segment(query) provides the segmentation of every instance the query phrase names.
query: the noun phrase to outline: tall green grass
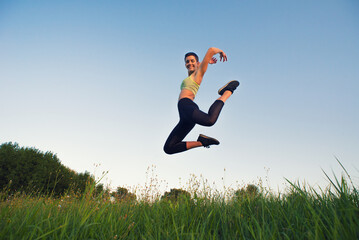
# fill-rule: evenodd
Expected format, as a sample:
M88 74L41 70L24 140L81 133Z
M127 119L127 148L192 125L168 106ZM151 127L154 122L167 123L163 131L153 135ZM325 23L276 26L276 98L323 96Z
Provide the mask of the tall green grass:
M162 200L158 197L153 199L143 198L137 201L130 201L110 202L108 196L93 196L94 186L89 186L85 194L81 196L73 195L56 198L37 195L16 194L8 196L5 190L0 197L0 239L154 239L346 239L359 239L359 192L352 182L349 175L339 178L329 179L331 185L328 189L318 191L311 187L289 182L289 189L284 193L275 194L263 189L257 194L242 194L229 198L219 194L207 194L211 189L200 191L190 191L192 198L183 197L176 200Z

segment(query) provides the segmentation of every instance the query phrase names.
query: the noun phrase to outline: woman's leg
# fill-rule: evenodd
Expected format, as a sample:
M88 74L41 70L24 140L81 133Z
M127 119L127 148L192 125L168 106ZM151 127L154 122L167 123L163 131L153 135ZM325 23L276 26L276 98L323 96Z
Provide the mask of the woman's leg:
M224 105L224 102L220 100L216 100L211 106L209 109L208 114L198 109L194 110L192 116L192 120L196 123L203 126L213 126L217 120L222 109Z
M180 100L179 105L180 121L172 131L169 136L164 146L164 151L168 154L172 154L182 152L194 148L198 147L203 146L202 142L198 141L189 141L185 142L183 140L191 130L192 130L196 123L205 126L212 126L217 120L224 103L229 97L232 93L229 91L225 91L225 93L213 103L209 110L208 114L205 113L199 110L198 106L191 100L187 99ZM212 139L207 137L212 143Z
M226 102L229 97L233 94L232 92L227 90L227 91L224 92L222 96L217 99L218 100L222 100L220 101Z
M172 154L182 152L198 146L198 147L202 145L201 144L196 142L184 142L183 140L186 136L193 128L195 125L195 123L180 121L172 131L169 136L164 146L164 151L168 154Z
M194 110L192 115L192 119L194 122L203 126L213 126L217 120L223 107L226 100L230 97L232 93L229 91L225 91L225 93L212 104L208 112L208 114L198 109Z

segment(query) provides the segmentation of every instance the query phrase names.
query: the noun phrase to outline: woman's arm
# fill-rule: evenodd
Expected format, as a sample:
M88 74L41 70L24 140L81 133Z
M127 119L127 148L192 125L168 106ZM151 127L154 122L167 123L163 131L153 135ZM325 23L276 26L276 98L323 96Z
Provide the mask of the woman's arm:
M199 84L200 84L204 75L207 70L208 65L209 63L213 63L212 57L217 54L219 53L220 55L220 61L224 61L223 62L227 61L227 57L226 55L221 49L212 47L208 49L208 50L196 73L195 74L195 81Z

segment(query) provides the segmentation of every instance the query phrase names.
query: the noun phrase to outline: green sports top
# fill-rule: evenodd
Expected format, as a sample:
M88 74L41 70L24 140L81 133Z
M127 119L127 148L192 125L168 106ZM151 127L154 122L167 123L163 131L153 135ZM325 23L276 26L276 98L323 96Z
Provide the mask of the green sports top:
M182 81L181 87L181 91L182 89L186 89L190 91L195 95L197 94L199 87L199 85L193 80L191 76L190 76L186 78Z

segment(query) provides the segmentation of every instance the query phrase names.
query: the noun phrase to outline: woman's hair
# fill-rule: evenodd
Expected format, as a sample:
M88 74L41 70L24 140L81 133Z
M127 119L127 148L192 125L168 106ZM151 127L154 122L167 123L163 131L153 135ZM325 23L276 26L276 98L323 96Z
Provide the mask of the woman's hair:
M189 56L194 56L196 59L198 63L199 61L199 59L197 54L193 52L189 52L185 54L184 60L186 61L186 58Z

